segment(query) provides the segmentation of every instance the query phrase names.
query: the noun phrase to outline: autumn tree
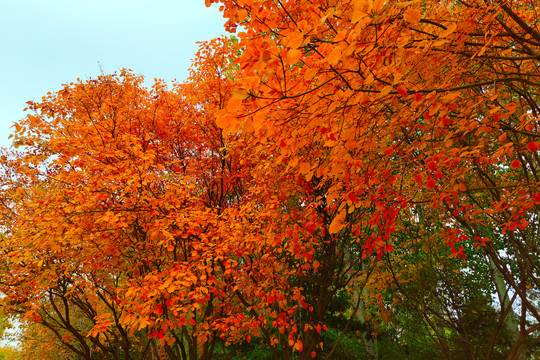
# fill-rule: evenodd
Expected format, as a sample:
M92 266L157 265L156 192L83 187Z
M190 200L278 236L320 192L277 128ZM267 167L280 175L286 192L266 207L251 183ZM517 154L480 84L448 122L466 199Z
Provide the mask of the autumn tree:
M120 131L121 116L128 115L126 108L136 111L149 96L140 89L141 78L127 73L121 77L113 76L67 85L61 92L49 95L40 103L31 103L29 107L37 113L16 124L14 144L21 149L3 155L3 227L2 249L4 253L2 279L5 306L13 312L23 314L24 319L38 323L51 331L65 348L83 358L96 358L98 352L112 358L131 358L134 352L147 348L143 342L140 349L135 348L127 328L119 323L122 312L117 292L124 285L133 262L121 256L132 251L131 247L115 248L129 239L125 222L118 224L122 219L106 209L107 203L126 204L120 189L125 172L137 171L136 164L122 172L112 166L114 152L118 155L140 129L134 123L130 124L132 133ZM94 174L101 179L89 180L86 174ZM105 221L99 221L99 214L104 215ZM125 96L131 96L131 103Z
M14 150L2 156L2 286L6 306L37 320L59 298L71 312L80 292L93 311L85 315L89 328L77 328L84 357L92 357L82 344L95 344L110 331L123 340L122 357L149 344L155 356L182 359L210 359L217 342L239 343L259 337L277 359L331 357L335 349L324 349L321 337L332 301L344 293L349 302L341 339L354 320L366 326L372 313L387 322L396 311L383 295L393 286L399 286L403 303L428 325L427 331L449 359L454 355L443 336L448 328L469 344L476 338L465 335L448 307L457 306L461 312L494 291L499 309L497 322L486 327L490 343L468 347L466 358L482 351L485 358L494 358L503 332L511 339L504 351L508 359L520 359L540 342L537 295L540 290L538 251L538 142L539 33L536 9L533 1L432 1L206 0L207 5L220 2L230 32L240 28L239 41L219 39L201 45L189 81L169 87L160 80L150 89L142 87L142 78L127 71L71 84L29 106L34 113L15 125ZM490 278L486 293L452 297L457 283L473 286L479 278ZM426 296L410 296L415 290L408 278L438 278L421 289ZM439 269L466 270L465 261L473 262L478 279ZM374 340L364 327L363 336L370 358L376 357ZM441 301L434 296L443 283L448 299ZM66 326L67 310L52 317ZM140 344L132 340L142 333L151 339ZM418 304L430 304L432 310L421 309ZM434 229L431 237L419 229ZM423 261L437 263L430 270Z
M330 197L339 211L328 228L330 233L352 232L363 245L364 256L381 255L390 249L394 239L396 218L425 203L427 212L436 214L445 230L442 241L449 244L453 257L464 259L471 247L479 247L486 254L504 316L508 323L514 322L514 340L508 358L518 358L539 341L537 334L539 320L535 295L538 290L538 252L538 102L540 37L534 3L526 1L385 2L381 1L208 1L207 5L221 2L228 29L234 31L241 26L240 38L243 51L237 61L241 70L236 92L217 121L226 134L240 131L253 133L262 145L279 153L265 170L294 164L307 182L316 179L317 190L331 183L331 188L314 200L324 207ZM358 221L349 221L346 216L360 209L372 209L369 215Z
M29 105L32 114L15 125L14 151L4 151L2 182L3 189L2 290L6 295L3 306L50 329L66 348L84 358L95 358L95 348L108 358L130 358L164 356L173 359L210 359L217 341L230 342L241 341L265 330L260 312L267 310L267 303L259 301L272 289L282 302L289 293L280 296L281 279L287 274L281 261L276 260L263 230L270 223L269 216L258 209L263 199L244 190L250 181L250 158L243 159L229 146L214 122L214 113L230 98L235 44L223 38L202 45L189 83L176 85L170 90L159 80L150 90L142 86L143 78L128 71L66 85L63 89Z

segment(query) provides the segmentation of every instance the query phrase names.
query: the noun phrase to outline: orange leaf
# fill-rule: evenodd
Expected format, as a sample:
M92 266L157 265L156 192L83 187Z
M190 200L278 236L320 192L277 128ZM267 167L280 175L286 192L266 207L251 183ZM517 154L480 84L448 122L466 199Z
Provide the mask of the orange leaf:
M302 56L302 51L298 49L290 49L287 53L287 61L291 64L297 63L298 61Z
M344 220L347 212L346 211L344 206L343 208L333 220L330 225L329 228L329 232L332 234L339 232L340 230L344 228Z
M295 48L293 49L299 48L302 44L304 40L304 36L303 33L299 32L293 32L291 33L285 37L284 41L284 45L290 48Z
M231 112L235 112L239 110L241 108L242 104L242 100L237 97L231 97L227 103L227 111Z
M508 113L513 114L515 111L517 107L518 106L514 103L510 103L506 105L505 108L508 112Z
M248 12L244 9L242 9L238 11L238 20L239 22L243 22L247 17L248 16Z
M407 8L404 12L403 16L404 20L412 24L418 24L421 18L421 16L420 12L416 10L411 8Z
M439 35L439 37L444 38L448 36L453 33L456 29L458 24L454 23L450 25L449 25L445 31L443 33Z
M339 61L342 57L342 53L341 49L337 48L336 48L327 56L327 60L328 64L332 66L337 65Z

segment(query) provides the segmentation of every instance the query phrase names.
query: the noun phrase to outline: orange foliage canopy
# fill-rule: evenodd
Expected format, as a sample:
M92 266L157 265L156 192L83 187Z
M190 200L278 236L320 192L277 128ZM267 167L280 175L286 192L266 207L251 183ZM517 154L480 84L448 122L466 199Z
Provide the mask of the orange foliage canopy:
M491 173L496 166L510 167L501 190L509 201L519 201L520 207L531 209L536 200L537 179L526 176L534 162L537 146L536 124L538 113L535 90L539 87L537 62L540 34L530 24L535 15L532 3L523 2L514 4L474 2L439 3L364 1L310 2L310 12L306 1L225 1L224 14L229 20L226 27L233 30L240 24L245 31L239 34L244 53L236 60L243 71L236 92L218 121L226 133L241 130L255 133L267 143L280 148L281 157L275 163L291 161L308 180L314 177L330 179L336 184L330 195L347 201L349 209L383 199L382 207L403 206L403 201L427 201L434 205L459 209L463 197L487 187L482 178L469 179L475 169ZM514 192L515 184L509 184L521 170L527 183L520 182L520 188L529 194L523 197ZM502 228L515 228L514 220L500 219ZM383 248L382 239L373 239L373 249ZM481 208L498 208L509 205L495 204ZM335 225L332 232L338 231L345 224ZM248 111L243 111L242 104L249 104ZM269 30L272 36L259 36Z
M532 1L385 1L373 0L319 1L259 1L207 0L205 4L220 3L230 31L242 30L238 35L243 52L236 61L241 70L234 95L217 118L226 135L241 131L253 134L262 147L278 153L270 166L260 170L267 173L271 167L277 174L285 172L325 189L315 201L335 212L326 230L334 235L349 230L363 246L363 257L381 256L392 248L392 238L399 220L418 206L427 207L447 229L445 237L454 257L463 258L476 247L483 250L524 305L523 311L540 320L530 289L540 289L540 261L530 254L538 253L539 167L539 145L540 33L536 3ZM350 215L364 213L358 221L351 221ZM534 324L523 333L527 336L534 330ZM513 356L523 350L517 344ZM505 265L515 260L515 267Z
M267 146L278 148L281 155L273 164L290 163L307 179L319 178L333 182L328 196L341 204L339 219L356 208L373 205L381 214L371 227L382 226L368 245L368 253L384 250L396 211L414 203L424 202L441 209L452 218L469 224L488 221L503 232L526 228L526 214L538 205L538 113L537 90L539 85L538 56L540 37L538 30L531 24L535 16L534 3L476 2L439 3L364 1L310 2L310 11L306 1L224 1L224 14L229 20L226 26L233 31L240 24L245 31L239 34L244 51L237 61L242 71L235 94L218 120L225 133L252 132ZM351 224L336 221L329 230L334 233ZM509 216L509 209L521 209Z
M231 95L234 46L229 40L218 39L201 45L189 82L168 87L158 80L149 91L142 86L143 78L128 71L67 85L61 90L29 105L34 114L17 123L14 144L19 149L2 154L3 214L2 218L4 262L1 275L2 292L6 294L5 306L51 328L69 348L74 336L80 341L80 356L89 356L91 350L84 340L102 349L108 338L99 337L114 329L128 345L128 334L144 331L150 339L155 338L166 353L205 358L211 358L211 349L217 338L232 342L263 331L269 304L284 323L297 306L287 301L289 295L300 300L298 291L289 291L286 281L289 271L277 251L271 214L261 210L263 201L270 209L275 201L262 191L249 193L253 155L241 157L214 123L214 115ZM91 326L76 325L75 316L84 316ZM60 329L72 333L64 337Z
M148 91L141 86L142 79L128 72L69 85L29 107L37 113L16 124L15 144L23 148L2 158L6 234L2 240L7 261L2 289L11 305L24 306L30 316L38 313L43 289L55 288L61 279L89 293L106 289L114 306L101 305L103 317L97 318L91 337L98 337L111 323L120 322L133 332L145 329L165 347L188 345L189 357L209 357L216 336L236 342L247 334L264 336L268 344L300 352L300 359L318 355L318 339L327 306L336 290L366 281L370 261L392 250L396 226L417 207L426 207L446 229L446 239L455 257L465 259L473 247L483 250L520 300L525 312L540 324L540 315L531 298L531 290L540 290L538 252L539 166L539 136L540 38L534 1L434 1L206 0L207 5L220 2L230 31L241 28L239 44L217 40L202 46L189 81L169 89L159 81ZM535 330L533 323L524 336Z

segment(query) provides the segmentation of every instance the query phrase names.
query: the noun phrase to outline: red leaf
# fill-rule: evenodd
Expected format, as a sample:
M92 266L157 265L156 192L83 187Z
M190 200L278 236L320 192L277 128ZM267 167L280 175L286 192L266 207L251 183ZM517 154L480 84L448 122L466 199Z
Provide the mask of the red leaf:
M398 86L397 89L397 91L402 97L406 97L407 96L407 92L406 89L402 86Z

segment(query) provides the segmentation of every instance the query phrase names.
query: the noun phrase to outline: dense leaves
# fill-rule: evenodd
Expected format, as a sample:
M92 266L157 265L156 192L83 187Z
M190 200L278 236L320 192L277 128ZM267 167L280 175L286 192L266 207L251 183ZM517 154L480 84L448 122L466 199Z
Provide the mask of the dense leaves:
M219 2L230 31L242 30L237 37L202 43L187 82L169 86L159 80L148 90L131 71L73 83L28 105L32 113L15 125L14 148L2 154L2 270L0 274L5 309L49 329L57 344L82 358L138 358L211 359L236 349L264 349L272 359L336 358L352 337L362 341L366 358L389 357L466 359L517 358L532 356L540 341L538 230L540 37L535 3L526 1L342 1L206 0L207 5Z
M350 230L363 245L363 257L375 254L380 257L397 243L398 228L404 219L421 224L421 219L411 214L420 205L428 213L438 215L439 239L450 247L451 257L466 260L479 248L485 253L488 266L507 321L514 316L514 307L519 306L520 325L514 328L516 338L509 357L518 357L539 340L536 334L539 321L537 310L538 274L538 244L538 96L539 76L538 59L540 40L533 3L523 2L388 2L374 1L309 2L310 12L305 1L281 1L236 2L222 1L230 30L242 25L240 36L244 51L238 60L243 74L238 86L244 91L243 103L233 98L218 120L225 133L241 130L256 134L265 145L279 150L280 156L272 164L279 169L280 163L298 162L297 170L303 178L332 186L316 200L323 206L334 207L338 213L328 228L330 234ZM359 221L350 221L348 216L359 211L365 214Z

